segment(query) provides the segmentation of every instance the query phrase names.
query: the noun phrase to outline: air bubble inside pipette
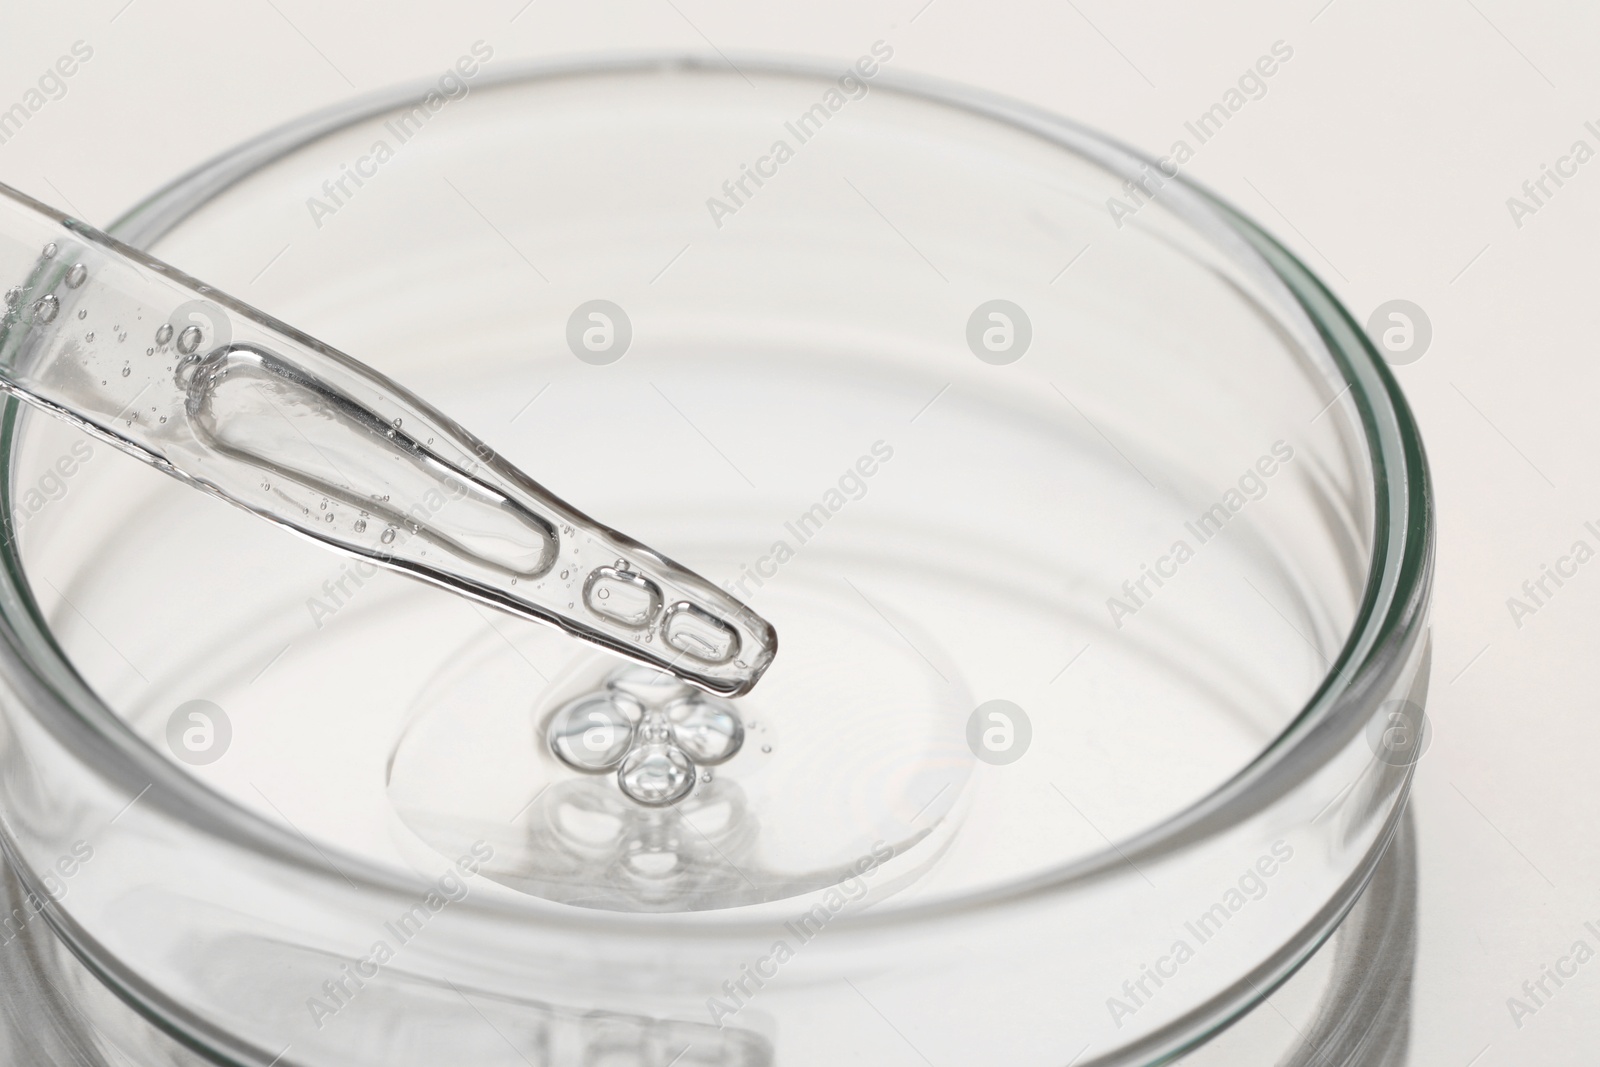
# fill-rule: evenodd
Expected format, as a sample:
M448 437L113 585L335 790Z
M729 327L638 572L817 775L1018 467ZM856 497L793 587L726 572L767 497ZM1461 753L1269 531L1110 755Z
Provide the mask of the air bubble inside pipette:
M752 688L776 654L773 628L713 583L571 508L422 400L380 374L83 225L0 185L0 232L14 238L0 253L18 252L0 310L0 388L82 427L167 473L336 550L358 555L517 615L557 626L568 633L713 693L736 697ZM37 243L15 247L22 234L35 234Z
M198 434L215 449L374 514L448 550L524 578L544 575L558 555L557 536L551 524L462 473L364 408L267 351L236 344L179 369L187 385L186 410Z

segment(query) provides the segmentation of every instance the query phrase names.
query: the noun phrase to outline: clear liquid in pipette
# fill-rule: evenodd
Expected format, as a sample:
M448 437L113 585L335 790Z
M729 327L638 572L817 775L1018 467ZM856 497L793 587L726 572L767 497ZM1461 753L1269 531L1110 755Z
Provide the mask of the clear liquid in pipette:
M753 685L776 648L770 627L708 582L561 504L494 456L491 450L400 391L373 387L384 380L345 359L294 343L232 339L249 328L208 299L182 301L164 315L128 274L150 281L140 269L69 243L58 261L44 255L31 285L6 293L10 324L28 327L22 349L9 355L13 391L67 416L179 476L306 535L527 616L546 620L611 649L681 675L712 691L735 696Z

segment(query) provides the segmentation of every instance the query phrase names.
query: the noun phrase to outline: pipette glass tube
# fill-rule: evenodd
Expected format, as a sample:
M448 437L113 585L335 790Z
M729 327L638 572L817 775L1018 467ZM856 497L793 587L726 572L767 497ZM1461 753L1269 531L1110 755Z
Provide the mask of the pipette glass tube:
M345 354L5 186L0 186L0 285L6 286L0 332L0 387L178 478L335 551L358 556L528 619L536 620L714 693L733 697L750 691L770 663L778 645L773 627L716 585L560 500L462 427L401 386ZM78 314L91 308L109 330L85 331Z

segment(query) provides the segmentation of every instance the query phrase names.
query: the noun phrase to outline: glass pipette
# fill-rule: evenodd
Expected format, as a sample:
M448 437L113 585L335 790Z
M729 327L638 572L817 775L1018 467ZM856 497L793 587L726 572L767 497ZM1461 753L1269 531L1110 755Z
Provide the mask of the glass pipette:
M360 557L522 617L532 619L718 694L739 696L754 687L777 651L775 630L737 599L656 551L592 519L549 492L478 438L405 388L341 352L17 191L0 184L0 286L6 286L0 330L0 389L68 421L183 481L336 551Z

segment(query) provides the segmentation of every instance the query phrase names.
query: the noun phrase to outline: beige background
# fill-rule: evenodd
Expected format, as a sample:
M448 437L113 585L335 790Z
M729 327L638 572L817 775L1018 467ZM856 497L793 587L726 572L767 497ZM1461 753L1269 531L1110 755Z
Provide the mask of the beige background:
M1505 0L1300 0L1206 5L1102 0L869 0L816 2L494 0L445 4L254 0L202 5L168 0L89 0L80 4L11 4L0 23L0 110L12 106L78 40L94 55L0 150L0 179L102 225L166 179L261 129L362 91L441 70L481 37L504 59L636 48L746 49L851 58L883 36L894 41L896 70L928 72L1028 98L1159 154L1278 40L1295 54L1185 169L1264 222L1319 271L1360 320L1393 297L1416 301L1433 321L1432 348L1398 373L1416 408L1432 455L1440 521L1432 743L1419 768L1416 804L1422 851L1422 928L1412 1062L1444 1066L1590 1063L1600 1040L1600 959L1593 960L1518 1028L1505 1001L1581 937L1600 948L1582 923L1600 920L1600 724L1600 561L1586 565L1518 629L1506 600L1581 537L1600 548L1584 521L1600 523L1594 346L1600 231L1600 158L1586 164L1517 227L1505 201L1581 138L1600 152L1600 70L1593 61L1600 7Z

